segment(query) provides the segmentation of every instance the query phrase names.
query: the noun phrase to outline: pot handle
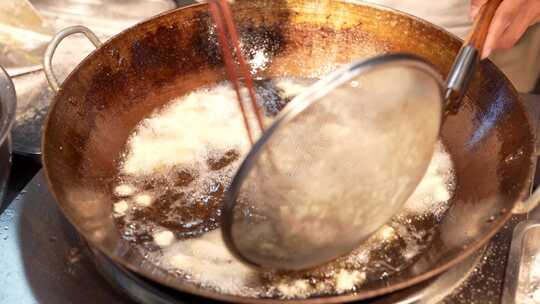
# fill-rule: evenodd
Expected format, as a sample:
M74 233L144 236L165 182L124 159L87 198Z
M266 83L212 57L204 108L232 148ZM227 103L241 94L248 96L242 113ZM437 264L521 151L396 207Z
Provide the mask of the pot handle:
M50 86L54 92L58 92L60 87L57 79L53 71L52 66L52 60L54 56L56 50L60 42L67 37L74 34L79 33L84 34L96 48L100 47L102 43L97 36L91 30L86 27L80 25L68 27L58 32L53 38L47 47L44 55L43 64L44 71L48 82Z

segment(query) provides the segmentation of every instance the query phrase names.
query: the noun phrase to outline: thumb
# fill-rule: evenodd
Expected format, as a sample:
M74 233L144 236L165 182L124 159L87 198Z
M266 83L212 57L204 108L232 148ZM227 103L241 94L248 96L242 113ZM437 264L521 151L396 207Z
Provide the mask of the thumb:
M478 13L481 7L489 1L490 0L471 0L470 9L469 14L471 19L474 19Z

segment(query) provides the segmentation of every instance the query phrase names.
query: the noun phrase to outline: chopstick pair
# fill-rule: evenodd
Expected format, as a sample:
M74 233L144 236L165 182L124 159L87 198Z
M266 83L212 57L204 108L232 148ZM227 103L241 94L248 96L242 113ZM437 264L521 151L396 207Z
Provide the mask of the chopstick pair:
M262 134L264 128L262 115L257 103L254 87L254 83L243 55L239 40L239 36L237 32L228 0L209 0L210 12L218 33L218 41L220 45L225 65L227 76L233 87L236 93L238 104L242 115L245 128L251 145L255 142L252 129L247 115L243 97L241 93L241 85L240 76L244 79L245 86L248 92L249 99L256 118L259 130Z

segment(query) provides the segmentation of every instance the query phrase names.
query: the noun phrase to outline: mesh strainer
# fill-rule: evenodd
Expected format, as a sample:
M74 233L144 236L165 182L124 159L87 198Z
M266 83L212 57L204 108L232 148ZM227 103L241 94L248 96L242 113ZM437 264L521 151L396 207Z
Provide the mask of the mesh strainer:
M328 261L352 250L395 215L423 177L428 166L437 140L443 113L442 80L437 72L425 61L411 55L395 54L370 59L345 66L332 73L295 98L276 118L247 156L238 171L228 192L224 208L224 238L228 246L237 257L254 266L293 270L309 268Z

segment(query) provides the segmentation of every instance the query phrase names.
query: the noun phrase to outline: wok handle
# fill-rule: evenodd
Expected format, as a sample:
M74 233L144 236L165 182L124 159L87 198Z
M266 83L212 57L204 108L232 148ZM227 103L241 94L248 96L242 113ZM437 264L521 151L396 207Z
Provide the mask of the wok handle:
M456 113L467 90L470 82L475 72L480 59L480 54L484 46L490 25L497 9L503 0L489 0L480 10L473 24L472 30L466 38L454 62L447 79L447 87L445 95L446 105L446 114L451 114Z
M53 38L47 47L44 55L43 64L44 71L48 82L50 86L54 92L58 92L60 87L57 78L54 73L52 67L52 60L54 56L56 50L60 42L67 37L74 34L79 33L85 35L96 48L100 47L102 43L97 36L89 29L83 26L78 25L74 26L68 27L58 32Z

